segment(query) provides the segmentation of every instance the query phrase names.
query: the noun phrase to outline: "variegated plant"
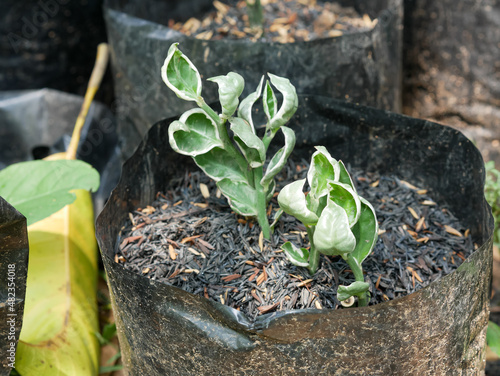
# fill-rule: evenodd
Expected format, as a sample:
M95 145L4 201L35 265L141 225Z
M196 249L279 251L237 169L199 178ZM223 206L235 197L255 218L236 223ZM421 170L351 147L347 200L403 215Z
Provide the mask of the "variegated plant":
M223 113L217 114L201 97L202 87L201 77L195 66L178 48L178 43L173 43L170 48L161 71L162 77L167 86L181 99L197 102L198 107L185 112L178 121L172 122L169 128L169 143L176 152L193 157L197 165L209 176L216 181L218 187L234 211L244 216L256 217L265 238L270 239L271 230L266 213L268 204L275 190L274 177L284 166L295 144L295 133L284 125L297 110L298 100L295 89L288 79L269 74L269 80L264 84L263 76L256 90L239 103L239 99L244 87L244 80L239 74L231 72L224 76L219 76L207 79L218 84L219 99ZM252 120L252 106L262 95L264 111L267 117L267 122L262 139L258 137ZM283 131L285 144L271 159L264 173L263 166L266 160L266 153L271 141L279 130ZM283 94L283 101L278 110L278 102L271 85ZM232 140L229 135L228 127L231 131Z
M282 248L291 262L298 266L308 267L311 274L315 273L318 267L320 253L327 255L340 255L349 265L355 276L356 282L348 286L339 286L337 296L340 301L346 300L353 296L358 296L358 305L362 306L367 305L367 292L370 285L364 281L363 271L361 264L372 250L377 240L378 226L374 209L369 202L358 195L348 172L343 163L332 158L328 151L323 146L316 146L317 151L313 154L307 177L310 190L307 196L302 192L306 179L299 180L284 187L278 195L278 201L284 212L294 216L305 225L310 240L310 249L300 248L289 242L285 243Z

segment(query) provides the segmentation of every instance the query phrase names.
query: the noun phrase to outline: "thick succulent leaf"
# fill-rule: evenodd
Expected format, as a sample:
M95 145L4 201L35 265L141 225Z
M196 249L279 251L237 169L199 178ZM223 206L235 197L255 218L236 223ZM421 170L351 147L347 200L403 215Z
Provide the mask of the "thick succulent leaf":
M239 103L239 97L243 91L244 87L244 80L242 76L234 72L230 72L225 76L218 76L210 78L207 80L218 83L218 87L219 100L221 104L222 108L222 113L223 117L228 118L233 115L237 108Z
M350 186L341 183L333 182L329 182L330 187L329 198L331 200L340 206L344 209L348 217L349 223L351 228L356 224L359 218L361 210L361 202L359 197L353 190Z
M263 97L263 105L264 111L268 119L268 124L273 118L277 112L277 100L273 90L268 80L266 83L264 90Z
M274 194L276 188L276 184L274 180L272 180L271 183L267 189L266 198L266 202L269 202L272 198Z
M306 179L298 180L287 185L281 190L278 196L278 203L283 211L293 216L306 225L315 225L318 221L318 216L308 208L306 198L303 192L303 187L305 183Z
M309 260L309 251L305 248L299 248L290 242L285 242L281 247L287 257L292 264L297 266L304 267L308 267L309 265L308 258Z
M217 147L204 154L194 157L196 164L211 178L216 181L219 181L225 178L227 178L233 181L247 182L246 173L241 168L234 158L232 158L228 152L223 149Z
M75 200L75 194L69 191L76 189L82 189L96 191L99 185L99 173L87 163L76 160L56 160L50 161L38 160L13 164L0 171L0 195L25 216L27 217L27 224L30 225L49 216Z
M221 142L216 124L205 111L199 108L194 108L184 113L179 120L171 123L168 130L169 138L169 142L173 150L181 154L193 157L207 152L216 147L223 147L223 143Z
M332 158L330 154L324 146L316 146L317 151L312 155L311 162L307 176L308 182L311 188L310 194L315 198L319 198L327 194L329 191L328 181L338 181L338 177L340 173L340 168L338 162Z
M251 168L255 168L263 165L266 158L266 152L264 144L261 139L254 134L250 125L244 120L240 118L233 118L229 120L231 124L230 128L234 134L234 140L245 157Z
M280 127L287 123L296 111L298 106L298 99L295 88L288 79L284 78L268 73L272 84L282 93L283 97L283 102L278 112L271 119L268 124L268 129L274 132Z
M341 285L338 287L337 294L337 298L340 302L341 301L348 299L352 296L355 296L366 292L369 288L369 284L365 282L357 281L356 281L349 285L350 286L345 286Z
M238 109L238 116L246 121L251 127L252 132L255 133L255 129L252 118L252 109L253 105L259 98L261 94L263 82L264 82L264 76L262 76L261 80L255 92L250 94L244 99L241 102Z
M166 85L180 98L189 101L196 101L200 98L202 87L201 77L198 71L194 65L178 48L178 43L175 43L170 46L167 56L161 69L162 78Z
M352 254L353 257L361 264L372 251L378 237L378 225L374 208L368 201L361 197L360 196L361 204L361 210L359 218L356 224L352 229L354 235L356 239L356 246Z
M320 252L327 255L345 255L352 252L356 245L356 239L350 228L348 217L344 209L331 200L329 200L327 205L322 212L317 223L313 237L313 242L316 249Z
M265 174L261 181L261 185L265 187L269 185L274 178L282 169L286 163L295 145L296 140L294 131L287 127L283 126L279 129L281 129L285 137L285 145L274 155L270 161Z
M245 216L257 216L258 212L256 207L257 199L257 193L254 188L253 188L245 182L236 182L226 178L218 182L217 185L223 195L227 198L232 209L239 214Z
M25 309L22 329L16 355L16 369L22 375L83 375L93 376L98 374L99 344L94 333L99 332L96 292L97 272L98 268L97 257L98 253L94 233L94 219L90 192L77 190L75 202L41 221L29 226L28 231L30 249Z
M339 160L338 162L339 170L338 181L351 187L354 192L357 192L353 183L352 179L343 162Z

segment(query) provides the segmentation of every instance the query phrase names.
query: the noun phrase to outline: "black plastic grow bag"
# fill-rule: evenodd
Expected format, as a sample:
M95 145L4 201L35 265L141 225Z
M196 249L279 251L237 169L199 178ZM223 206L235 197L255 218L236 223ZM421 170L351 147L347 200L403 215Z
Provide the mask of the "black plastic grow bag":
M246 80L245 95L255 90L263 74L269 72L289 78L296 87L299 94L321 95L398 112L401 110L401 92L402 0L350 1L337 1L355 7L361 14L366 13L378 22L374 28L334 38L326 38L313 41L283 44L274 42L253 42L245 40L230 40L206 41L187 36L166 26L169 18L182 19L198 15L210 5L211 1L202 0L162 1L147 2L110 0L106 2L105 14L117 95L119 132L124 142L124 154L129 157L151 125L158 121L179 114L193 105L181 100L165 86L159 74L170 45L180 41L180 49L190 57L204 79L234 71L242 75ZM208 104L218 100L216 84L206 83L204 87L203 95Z
M26 283L28 264L28 239L26 218L0 196L0 272L1 278L0 287L0 313L1 317L0 324L0 351L2 355L0 362L0 375L4 376L9 375L11 369L15 362L15 353L21 329L25 300Z
M121 180L97 221L97 235L108 279L124 362L131 375L307 375L381 375L400 374L423 375L450 374L475 374L484 368L485 337L489 311L489 287L492 269L492 243L493 219L483 193L484 167L480 152L460 132L444 126L363 106L348 104L321 97L300 97L298 111L290 123L297 136L297 146L291 158L309 157L315 145L325 145L335 157L356 167L385 174L394 173L412 183L432 190L435 199L446 204L461 222L468 227L478 248L457 270L409 296L373 306L343 310L302 310L262 315L252 322L237 310L133 273L114 261L119 232L129 212L152 202L173 176L191 166L190 159L175 153L169 147L167 128L172 119L159 122L149 132L145 140L124 166Z

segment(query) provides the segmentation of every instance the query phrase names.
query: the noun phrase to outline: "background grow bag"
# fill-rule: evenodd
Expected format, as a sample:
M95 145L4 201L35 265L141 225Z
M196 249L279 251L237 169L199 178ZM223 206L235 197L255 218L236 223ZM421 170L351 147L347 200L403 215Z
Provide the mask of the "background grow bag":
M29 249L28 244L27 225L26 218L6 201L0 196L0 274L1 278L0 285L0 334L0 352L2 355L0 362L0 375L5 376L10 374L11 367L8 366L16 361L10 358L11 356L12 343L16 349L19 337L23 316L25 299L26 283L28 263L28 253ZM13 292L8 287L14 287L15 291L15 304L12 306L8 304L9 292ZM14 272L13 280L9 279L9 271ZM15 320L12 326L10 319ZM14 264L14 269L8 267Z
M82 97L48 89L40 90L12 91L0 92L0 170L13 163L42 158L53 153L65 151L69 143L77 117L80 111L83 101ZM101 175L101 183L98 191L93 196L96 214L101 210L105 202L118 180L122 161L117 138L115 117L105 106L94 101L90 107L82 133L77 153L77 158L91 164Z
M105 7L105 14L117 99L119 131L124 143L123 149L126 156L130 156L142 137L153 123L168 117L174 116L192 107L191 103L179 99L161 80L160 70L172 42L180 42L180 48L193 62L203 77L208 78L234 71L246 78L245 95L255 90L263 74L269 72L289 78L300 94L322 95L399 112L401 108L401 94L402 0L342 1L336 2L354 7L362 14L366 13L373 19L378 18L378 23L372 30L312 41L285 44L272 42L253 42L245 40L230 40L206 41L193 38L165 26L170 18L184 20L190 17L203 15L202 11L210 7L212 1L202 0L168 1L108 0ZM203 95L208 104L217 100L217 85L208 82L204 87Z
M366 170L397 174L409 182L432 190L434 199L447 203L450 209L471 232L474 241L479 247L455 272L406 297L374 306L341 310L303 310L261 315L253 323L236 310L133 273L113 261L118 234L129 212L154 200L157 191L162 190L174 175L192 166L191 159L175 153L169 147L167 128L172 119L156 123L131 159L126 162L120 182L97 220L97 237L108 279L124 362L131 375L235 375L320 375L382 375L397 374L430 375L446 374L461 375L477 374L484 366L485 337L489 311L489 285L491 276L493 219L483 194L484 166L479 151L458 131L433 123L321 97L300 97L298 111L290 123L297 136L297 146L291 157L309 157L315 144L325 145L334 157Z

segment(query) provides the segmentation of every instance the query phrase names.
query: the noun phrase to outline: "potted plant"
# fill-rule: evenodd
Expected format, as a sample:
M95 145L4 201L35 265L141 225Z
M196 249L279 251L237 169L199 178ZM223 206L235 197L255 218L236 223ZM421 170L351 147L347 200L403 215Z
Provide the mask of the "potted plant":
M314 40L285 43L268 40L232 39L228 37L220 40L203 40L170 28L167 20L172 19L185 21L190 17L201 17L203 13L212 7L212 1L194 0L187 1L153 2L144 7L141 2L132 1L120 2L111 0L106 2L105 11L109 42L112 52L112 64L115 76L115 87L117 95L119 128L124 142L123 150L129 156L151 124L189 109L190 104L180 100L166 88L157 75L165 56L165 46L178 41L189 51L193 62L207 77L220 75L232 71L241 74L247 82L245 96L258 85L263 71L273 71L292 80L299 94L316 94L399 112L401 108L401 85L402 1L338 1L341 5L354 7L361 15L365 14L374 20L373 25L365 29ZM205 98L209 104L217 100L217 91L209 87L205 91Z
M285 146L269 162L260 182L281 162L281 156L310 157L314 145L322 144L315 154L338 168L340 186L329 182L328 199L338 186L349 192L349 182L341 165L329 162L328 152L335 150L335 157L355 167L387 174L392 173L413 184L432 190L435 200L444 202L471 233L477 248L458 269L405 297L365 307L366 279L359 271L352 286L337 290L339 301L357 295L359 306L347 310L319 308L273 311L252 318L224 304L148 278L125 268L117 252L119 244L133 240L120 238L120 232L129 213L154 201L178 171L194 167L191 158L183 159L174 152L195 148L191 140L205 136L217 145L198 155L190 150L198 166L215 176L217 171L203 155L218 153L231 147L213 133L228 119L242 155L224 159L226 172L232 167L238 169L238 158L254 162L253 178L262 166L258 143L253 136L244 133L232 114L239 107L238 118L251 125L250 111L260 92L243 100L240 105L235 100L241 93L240 79L234 74L212 78L219 86L222 109L220 114L213 112L201 98L201 79L193 65L174 45L170 50L163 73L166 80L179 96L196 102L201 108L187 111L179 120L162 121L153 127L133 157L125 163L121 180L97 221L97 235L108 279L124 361L131 374L185 374L196 370L196 374L365 374L382 375L398 373L420 374L477 373L482 369L488 313L491 263L492 216L483 196L484 166L478 150L460 133L443 126L358 105L347 104L323 97L300 97L303 104L289 123L297 141L292 155L288 148L292 139L283 128ZM262 85L267 126L264 141L281 128L296 107L292 91L285 80L271 76L271 81L283 94L283 103L279 108L269 84ZM333 221L321 223L322 211L317 222L308 215L300 217L318 249L327 254L334 248L348 258L353 246L328 247L336 241L327 239L336 229L329 228L322 237L320 229ZM311 212L314 199L324 197L316 191L303 200L297 186L281 189L278 199L285 211L297 213L297 203L303 202ZM218 185L223 194L229 197L235 211L250 215L255 201L241 199L241 195L229 186L242 183L233 171L229 182L220 178ZM284 250L293 262L306 264L313 271L311 249L308 258L304 251L285 244ZM201 124L204 131L185 136ZM377 224L367 221L372 237ZM365 213L373 219L369 205L365 203ZM328 203L322 206L324 211L337 207ZM258 194L245 187L246 197ZM262 189L266 197L272 190Z

